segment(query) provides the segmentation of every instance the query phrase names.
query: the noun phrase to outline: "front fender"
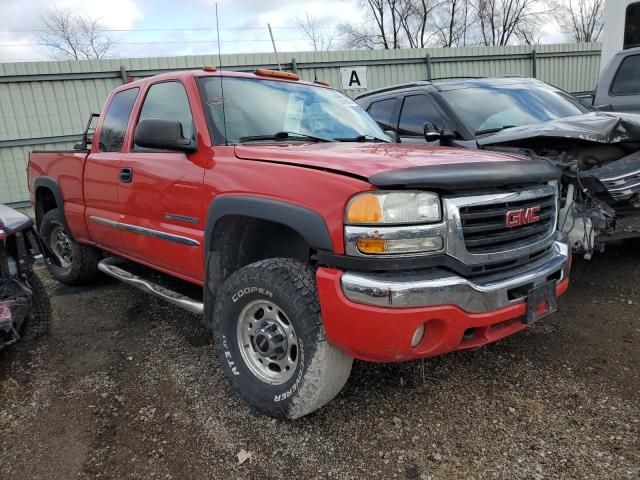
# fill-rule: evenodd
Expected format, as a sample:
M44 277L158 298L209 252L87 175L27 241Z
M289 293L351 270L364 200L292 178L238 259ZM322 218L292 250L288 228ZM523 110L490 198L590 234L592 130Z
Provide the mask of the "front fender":
M240 195L223 195L215 198L209 206L205 229L205 248L211 249L213 244L213 232L218 221L224 217L231 216L243 216L270 221L284 225L292 229L302 236L312 249L319 251L333 251L334 247L326 224L322 216L317 212L291 203L252 196Z

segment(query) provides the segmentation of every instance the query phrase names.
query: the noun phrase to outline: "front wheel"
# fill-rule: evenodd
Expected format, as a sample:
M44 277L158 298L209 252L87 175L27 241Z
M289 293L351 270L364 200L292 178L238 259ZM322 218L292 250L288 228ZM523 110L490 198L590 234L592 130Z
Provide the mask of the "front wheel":
M47 264L48 269L53 277L60 282L69 285L81 285L89 282L95 278L98 273L99 251L91 246L81 244L72 240L65 228L58 209L52 209L45 214L40 225L40 235L58 259L60 265Z
M212 323L216 347L221 364L235 391L251 405L259 411L273 417L294 419L308 414L324 406L338 394L348 379L352 364L351 358L326 341L313 270L300 261L289 259L268 259L243 267L226 280L217 298Z

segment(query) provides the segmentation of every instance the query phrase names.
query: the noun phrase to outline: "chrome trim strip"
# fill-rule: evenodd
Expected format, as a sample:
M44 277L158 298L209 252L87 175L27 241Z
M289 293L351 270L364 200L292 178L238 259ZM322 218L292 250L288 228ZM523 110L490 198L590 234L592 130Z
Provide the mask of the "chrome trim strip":
M101 261L98 265L98 269L104 273L154 296L164 300L189 312L198 315L203 315L204 311L204 307L203 303L163 287L155 283L148 281L121 268L117 265L123 264L124 260L114 257L110 257Z
M442 222L434 224L395 226L353 226L349 225L345 227L345 246L347 255L370 258L379 258L384 255L364 254L357 249L357 241L362 238L371 238L388 240L399 239L409 239L441 236L445 245L447 240L447 225ZM443 249L440 250L420 253L404 254L386 254L383 256L393 256L393 258L416 257L435 254L443 251Z
M524 298L509 299L509 292L521 286L537 286L546 282L549 276L560 271L560 281L566 277L566 270L570 256L570 250L566 239L558 237L554 244L554 254L550 257L545 257L544 261L520 267L509 272L500 272L500 279L492 276L474 281L455 275L443 269L431 269L419 272L381 273L344 273L341 280L343 294L353 302L380 307L398 308L425 307L443 305L454 305L470 313L478 313L491 311L514 304L522 302Z
M603 183L612 182L616 182L620 180L624 180L629 177L633 177L638 176L640 175L640 170L637 170L630 172L611 177L602 177L598 179Z
M94 222L103 225L112 227L117 229L119 224L119 222L114 221L100 217L95 216L91 216L88 218Z
M90 216L89 218L96 223L122 230L168 241L189 246L200 246L199 242L190 238L161 231L119 222L95 216Z

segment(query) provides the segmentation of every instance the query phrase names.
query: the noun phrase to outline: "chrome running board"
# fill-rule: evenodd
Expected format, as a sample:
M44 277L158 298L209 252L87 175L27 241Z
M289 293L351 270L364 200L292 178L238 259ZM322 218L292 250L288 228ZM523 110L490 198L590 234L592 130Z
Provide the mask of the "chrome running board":
M98 265L100 271L121 281L137 288L158 298L162 299L191 313L199 315L203 315L204 311L204 304L199 301L181 294L129 272L122 268L126 265L126 261L115 257L110 257L101 261Z

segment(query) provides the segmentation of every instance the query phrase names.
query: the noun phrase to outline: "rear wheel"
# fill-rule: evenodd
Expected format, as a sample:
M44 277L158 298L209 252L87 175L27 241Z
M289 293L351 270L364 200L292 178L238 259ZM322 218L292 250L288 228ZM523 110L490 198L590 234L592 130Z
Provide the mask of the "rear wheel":
M61 265L48 264L48 268L52 276L57 280L68 285L81 285L89 282L97 276L98 272L97 266L99 261L100 255L98 250L90 246L81 244L72 240L65 228L58 209L52 209L46 213L42 220L40 228L40 234L51 250L56 256Z
M226 280L217 298L212 323L216 346L221 364L235 391L258 411L274 417L293 419L306 415L322 407L337 395L347 381L353 360L326 340L316 289L314 271L300 261L289 259L267 259L241 268Z

